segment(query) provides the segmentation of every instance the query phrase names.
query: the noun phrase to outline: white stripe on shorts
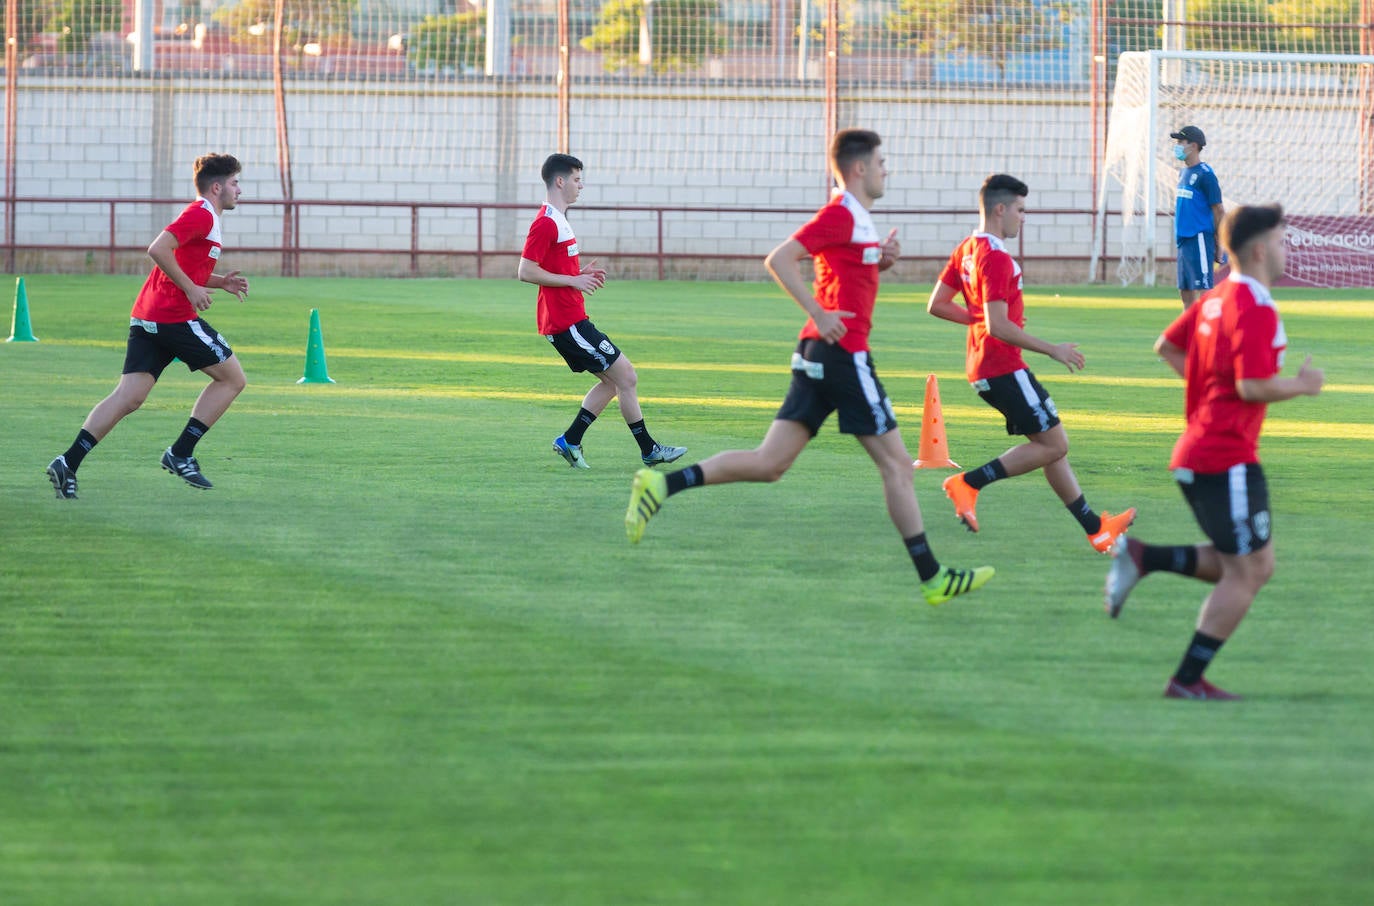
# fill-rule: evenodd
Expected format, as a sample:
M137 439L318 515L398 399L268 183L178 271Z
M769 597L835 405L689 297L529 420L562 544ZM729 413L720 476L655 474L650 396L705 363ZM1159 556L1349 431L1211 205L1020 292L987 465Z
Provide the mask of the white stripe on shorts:
M228 356L223 346L218 342L218 338L212 339L204 330L200 321L196 320L186 322L194 334L215 354L218 361L222 363L227 360Z
M866 351L853 353L853 359L861 389L873 415L874 424L878 434L885 433L890 422L888 416L887 401L880 395Z
M1228 497L1235 536L1237 543L1237 554L1251 554L1253 538L1249 523L1250 507L1248 498L1247 469L1246 464L1239 464L1227 469Z
M1050 426L1049 416L1030 380L1028 372L1024 369L1019 369L1013 373L1025 400L1038 420L1041 431L1047 431Z
M603 371L609 367L609 365L605 358L598 349L589 343L578 331L575 326L569 328L569 332L579 347L589 354L595 357Z

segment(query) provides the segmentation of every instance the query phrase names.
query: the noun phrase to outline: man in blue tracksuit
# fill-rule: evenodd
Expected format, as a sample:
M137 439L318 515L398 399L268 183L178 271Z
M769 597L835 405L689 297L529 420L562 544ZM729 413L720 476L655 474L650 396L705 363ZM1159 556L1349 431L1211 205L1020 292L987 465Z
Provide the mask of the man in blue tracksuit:
M1176 191L1175 230L1177 249L1177 283L1184 308L1189 306L1214 285L1213 262L1225 263L1225 257L1217 242L1217 232L1224 213L1221 191L1217 177L1209 164L1200 161L1200 153L1206 142L1204 133L1197 126L1189 125L1170 135L1175 141L1173 156L1184 164Z

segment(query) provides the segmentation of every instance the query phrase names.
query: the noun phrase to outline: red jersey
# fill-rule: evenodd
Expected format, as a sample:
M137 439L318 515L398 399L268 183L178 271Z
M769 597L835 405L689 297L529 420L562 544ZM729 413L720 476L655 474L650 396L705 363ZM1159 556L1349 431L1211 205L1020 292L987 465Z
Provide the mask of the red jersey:
M881 257L881 243L869 213L851 193L838 193L812 219L793 234L792 238L798 241L813 258L815 276L813 290L816 300L824 310L853 312L855 316L844 320L847 331L837 344L849 352L867 351L873 311L879 284L878 264ZM813 320L809 319L798 336L802 339L820 339L820 334Z
M547 272L567 276L580 275L579 249L578 242L564 214L546 202L540 209L530 227L521 256L536 263ZM537 325L539 333L548 336L563 332L586 317L583 293L571 287L542 286L538 287L537 308Z
M1181 314L1166 330L1163 338L1186 352L1185 378L1187 427L1174 448L1169 468L1185 468L1201 473L1221 473L1236 465L1258 462L1258 441L1268 404L1241 400L1237 392L1238 380L1271 378L1280 372L1287 336L1269 291L1255 280L1235 273Z
M992 337L987 330L985 307L988 302L1006 302L1009 321L1023 329L1025 324L1021 269L1000 238L986 233L975 233L962 242L954 251L939 277L940 282L961 292L971 319L967 334L966 355L966 374L970 382L1009 374L1026 367L1021 348Z
M178 264L196 286L205 286L221 253L221 235L220 218L209 201L199 198L184 209L177 219L164 229L179 242L174 254ZM154 267L137 296L132 312L132 317L156 323L175 323L196 320L199 315L184 292L159 267Z

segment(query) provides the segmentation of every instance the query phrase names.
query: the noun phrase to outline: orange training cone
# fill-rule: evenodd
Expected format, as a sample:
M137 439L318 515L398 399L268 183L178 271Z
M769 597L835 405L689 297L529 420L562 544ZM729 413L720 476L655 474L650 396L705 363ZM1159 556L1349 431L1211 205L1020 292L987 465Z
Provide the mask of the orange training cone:
M927 378L918 456L913 464L914 468L943 468L960 469L958 465L948 458L948 448L936 377L933 373Z

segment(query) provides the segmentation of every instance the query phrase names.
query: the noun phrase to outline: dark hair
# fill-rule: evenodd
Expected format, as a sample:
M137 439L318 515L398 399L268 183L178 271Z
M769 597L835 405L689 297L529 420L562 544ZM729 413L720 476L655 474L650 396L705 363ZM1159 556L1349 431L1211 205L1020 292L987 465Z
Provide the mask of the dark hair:
M875 131L858 129L845 129L836 133L831 142L829 153L830 160L835 170L842 172L854 161L870 156L881 143L881 139Z
M1029 188L1025 182L1007 174L994 174L987 177L979 191L980 208L983 213L989 213L999 204L1009 203L1016 198L1028 196Z
M1286 223L1281 205L1276 203L1268 205L1242 206L1235 208L1226 214L1220 226L1220 241L1232 257L1240 258L1248 244L1263 234Z
M226 154L206 154L197 158L194 163L194 178L197 191L202 195L206 193L214 183L223 181L241 172L241 164L234 156Z
M574 171L579 171L584 169L583 163L577 158L567 154L556 153L549 156L542 165L541 176L547 188L551 187L557 178L561 176L568 176Z

